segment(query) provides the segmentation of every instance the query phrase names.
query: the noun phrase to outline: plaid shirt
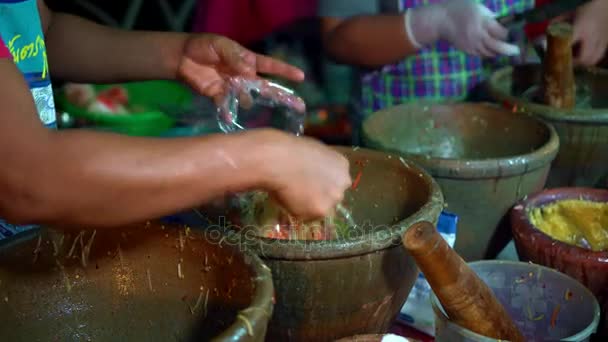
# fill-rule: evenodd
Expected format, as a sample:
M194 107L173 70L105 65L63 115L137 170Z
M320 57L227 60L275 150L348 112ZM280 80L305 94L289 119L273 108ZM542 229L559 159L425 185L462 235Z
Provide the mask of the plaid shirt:
M361 103L363 114L367 115L380 109L393 106L401 103L418 99L431 100L439 100L452 99L461 100L468 96L470 90L482 82L491 71L506 65L513 64L516 60L512 58L502 57L490 59L485 59L467 54L456 49L445 41L440 41L430 46L419 50L417 54L406 58L401 62L391 65L387 65L383 69L363 75L362 80L362 96ZM484 4L499 16L521 12L534 7L534 0L480 0ZM420 6L450 0L401 0L403 8L414 8ZM511 41L522 42L524 38L523 31L511 32Z

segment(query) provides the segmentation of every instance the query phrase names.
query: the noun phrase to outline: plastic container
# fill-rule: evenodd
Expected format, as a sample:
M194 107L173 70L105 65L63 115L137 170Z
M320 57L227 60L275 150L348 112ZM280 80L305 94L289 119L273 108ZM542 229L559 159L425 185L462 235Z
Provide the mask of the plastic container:
M547 341L588 341L597 328L600 320L600 309L597 300L588 289L571 277L549 268L531 263L504 261L481 261L468 264L490 287L509 313L528 341L532 342ZM464 341L489 342L498 340L480 335L451 323L441 308L437 298L433 295L431 299L436 319L435 323L436 327L435 341L457 342Z
M115 115L91 112L84 108L76 106L68 101L64 92L60 90L56 95L57 104L61 111L65 112L74 117L85 119L101 129L118 133L136 136L157 136L168 130L174 126L175 120L165 112L167 108L177 108L189 106L193 99L193 93L186 87L178 83L169 81L146 81L121 84L128 92L130 103L147 108L147 112L131 113L127 115ZM117 85L95 85L94 89L98 91Z

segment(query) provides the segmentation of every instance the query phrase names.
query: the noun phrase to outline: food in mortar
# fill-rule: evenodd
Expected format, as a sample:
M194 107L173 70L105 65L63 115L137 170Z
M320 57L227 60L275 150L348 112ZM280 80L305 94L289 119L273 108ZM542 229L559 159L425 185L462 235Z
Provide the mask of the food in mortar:
M297 219L289 213L275 200L265 192L256 191L242 195L238 197L240 212L240 216L238 221L243 229L252 229L259 236L267 238L287 240L331 240L345 237L354 226L349 214L344 210L340 210L341 205L331 214L320 220L309 222L304 222Z
M593 251L603 251L608 250L608 203L596 202L584 200L561 200L542 207L532 209L529 213L529 218L532 224L541 231L555 239L565 243L589 249Z

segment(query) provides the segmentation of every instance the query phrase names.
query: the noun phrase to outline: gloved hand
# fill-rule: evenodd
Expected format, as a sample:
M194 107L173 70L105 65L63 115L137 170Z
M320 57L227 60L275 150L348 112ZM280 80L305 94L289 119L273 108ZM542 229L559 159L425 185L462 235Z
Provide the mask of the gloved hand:
M423 6L408 10L405 14L405 23L408 36L414 45L420 48L425 45L431 44L438 40L446 40L459 49L469 54L490 57L498 55L516 56L520 54L520 50L518 46L506 42L508 35L508 30L498 23L493 12L483 5L471 0L447 0L441 3Z

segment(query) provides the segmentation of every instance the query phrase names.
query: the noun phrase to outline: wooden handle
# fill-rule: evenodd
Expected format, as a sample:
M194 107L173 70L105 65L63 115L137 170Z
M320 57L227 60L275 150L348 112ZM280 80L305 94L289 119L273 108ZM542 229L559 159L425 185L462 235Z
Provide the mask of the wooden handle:
M410 227L403 235L403 245L414 258L418 265L451 321L469 330L488 337L516 342L525 341L523 337L504 308L498 301L491 290L473 271L466 263L445 241L430 222L419 222Z
M543 61L543 90L544 100L547 105L557 108L564 109L571 109L575 107L576 87L573 64L572 48L573 36L573 29L570 24L562 22L550 24L547 30L547 49L545 57Z

